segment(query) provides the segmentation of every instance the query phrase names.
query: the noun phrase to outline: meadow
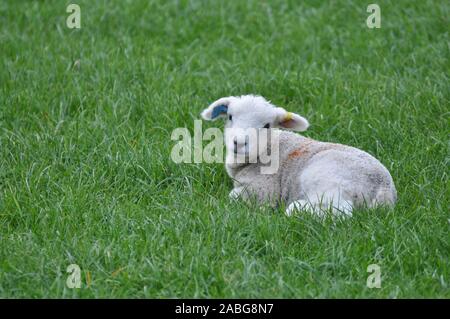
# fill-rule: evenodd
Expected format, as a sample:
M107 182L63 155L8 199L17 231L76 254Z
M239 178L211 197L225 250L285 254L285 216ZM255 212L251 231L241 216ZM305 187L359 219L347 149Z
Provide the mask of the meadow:
M118 1L72 1L81 7L81 29L71 29L66 26L68 1L53 0L45 1L6 0L0 2L0 298L204 298L414 298L450 298L449 127L450 1L377 1L381 9L381 28L369 29L366 24L368 1L231 1ZM176 164L170 159L172 130L186 126L192 133L195 120L207 105L220 97L250 93L262 95L275 104L305 116L312 125L304 136L355 146L377 157L391 172L398 191L398 203L394 209L359 210L348 221L319 220L307 214L290 219L282 210L258 209L240 202L230 202L227 196L233 185L222 164ZM366 286L369 264L378 264L381 271L381 289ZM66 283L70 263L80 266L81 288L70 289ZM202 124L204 129L222 124L215 122Z

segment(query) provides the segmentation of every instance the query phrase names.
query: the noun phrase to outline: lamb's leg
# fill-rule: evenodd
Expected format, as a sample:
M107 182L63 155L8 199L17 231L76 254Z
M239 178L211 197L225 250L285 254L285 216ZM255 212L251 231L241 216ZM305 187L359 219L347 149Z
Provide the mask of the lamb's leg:
M229 194L229 198L232 200L237 200L241 195L244 189L244 187L240 186L242 187L237 187L233 189L232 190Z
M307 200L299 200L292 202L287 208L284 213L288 216L292 216L293 215L295 211L307 211L314 212L314 206L313 208Z
M291 203L287 208L285 212L287 216L292 216L295 211L305 211L323 218L327 211L331 210L331 213L336 216L343 216L352 217L352 212L353 206L352 202L343 200L337 196L328 196L325 194L320 197L316 196L316 200L298 200Z

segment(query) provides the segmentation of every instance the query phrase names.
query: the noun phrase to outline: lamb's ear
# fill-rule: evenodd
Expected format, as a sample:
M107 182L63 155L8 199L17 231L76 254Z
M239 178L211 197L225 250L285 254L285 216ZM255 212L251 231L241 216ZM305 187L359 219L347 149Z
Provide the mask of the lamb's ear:
M295 113L289 112L285 110L282 108L278 107L277 110L277 123L280 128L282 128L295 131L305 131L309 126L309 122L303 117Z
M224 97L212 103L209 107L202 111L201 115L204 120L215 120L219 118L223 118L227 117L228 107L231 102L233 98L234 97Z

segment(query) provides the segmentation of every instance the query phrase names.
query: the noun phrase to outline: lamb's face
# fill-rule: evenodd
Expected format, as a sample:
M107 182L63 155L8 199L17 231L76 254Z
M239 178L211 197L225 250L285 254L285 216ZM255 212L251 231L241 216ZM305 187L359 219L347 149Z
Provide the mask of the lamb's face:
M261 152L266 152L268 147L268 136L271 128L275 127L275 121L277 117L277 109L261 97L250 97L237 98L234 102L229 104L227 112L227 117L225 127L225 142L227 153L232 153L243 156L248 156L251 154L261 155Z
M288 112L282 108L276 107L262 97L249 95L238 97L230 97L219 99L202 112L202 117L206 120L214 120L218 118L222 118L226 119L225 132L225 143L228 154L234 154L245 157L252 156L259 156L267 151L270 146L271 128L283 128L300 131L305 131L309 124L306 119L296 114Z

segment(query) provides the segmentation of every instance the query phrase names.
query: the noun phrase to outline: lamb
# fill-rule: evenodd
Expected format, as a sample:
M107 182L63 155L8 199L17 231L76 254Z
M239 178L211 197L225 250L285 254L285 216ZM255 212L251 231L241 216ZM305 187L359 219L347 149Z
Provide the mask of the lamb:
M261 96L246 95L238 97L232 96L219 99L203 111L201 115L204 120L227 119L225 130L226 162L225 166L228 174L234 181L234 187L229 196L233 199L254 200L261 205L267 203L274 207L284 203L286 215L291 216L295 212L308 212L318 216L323 216L329 211L335 216L352 216L353 209L360 206L373 207L380 205L393 206L397 196L393 180L389 172L377 159L365 152L351 146L317 141L286 130L297 131L305 131L310 124L304 117L273 105ZM263 164L260 159L276 150L279 166L277 170L269 174L262 173ZM248 130L256 130L259 143L249 140ZM256 154L256 161L249 161L250 154ZM261 138L265 132L266 138Z

